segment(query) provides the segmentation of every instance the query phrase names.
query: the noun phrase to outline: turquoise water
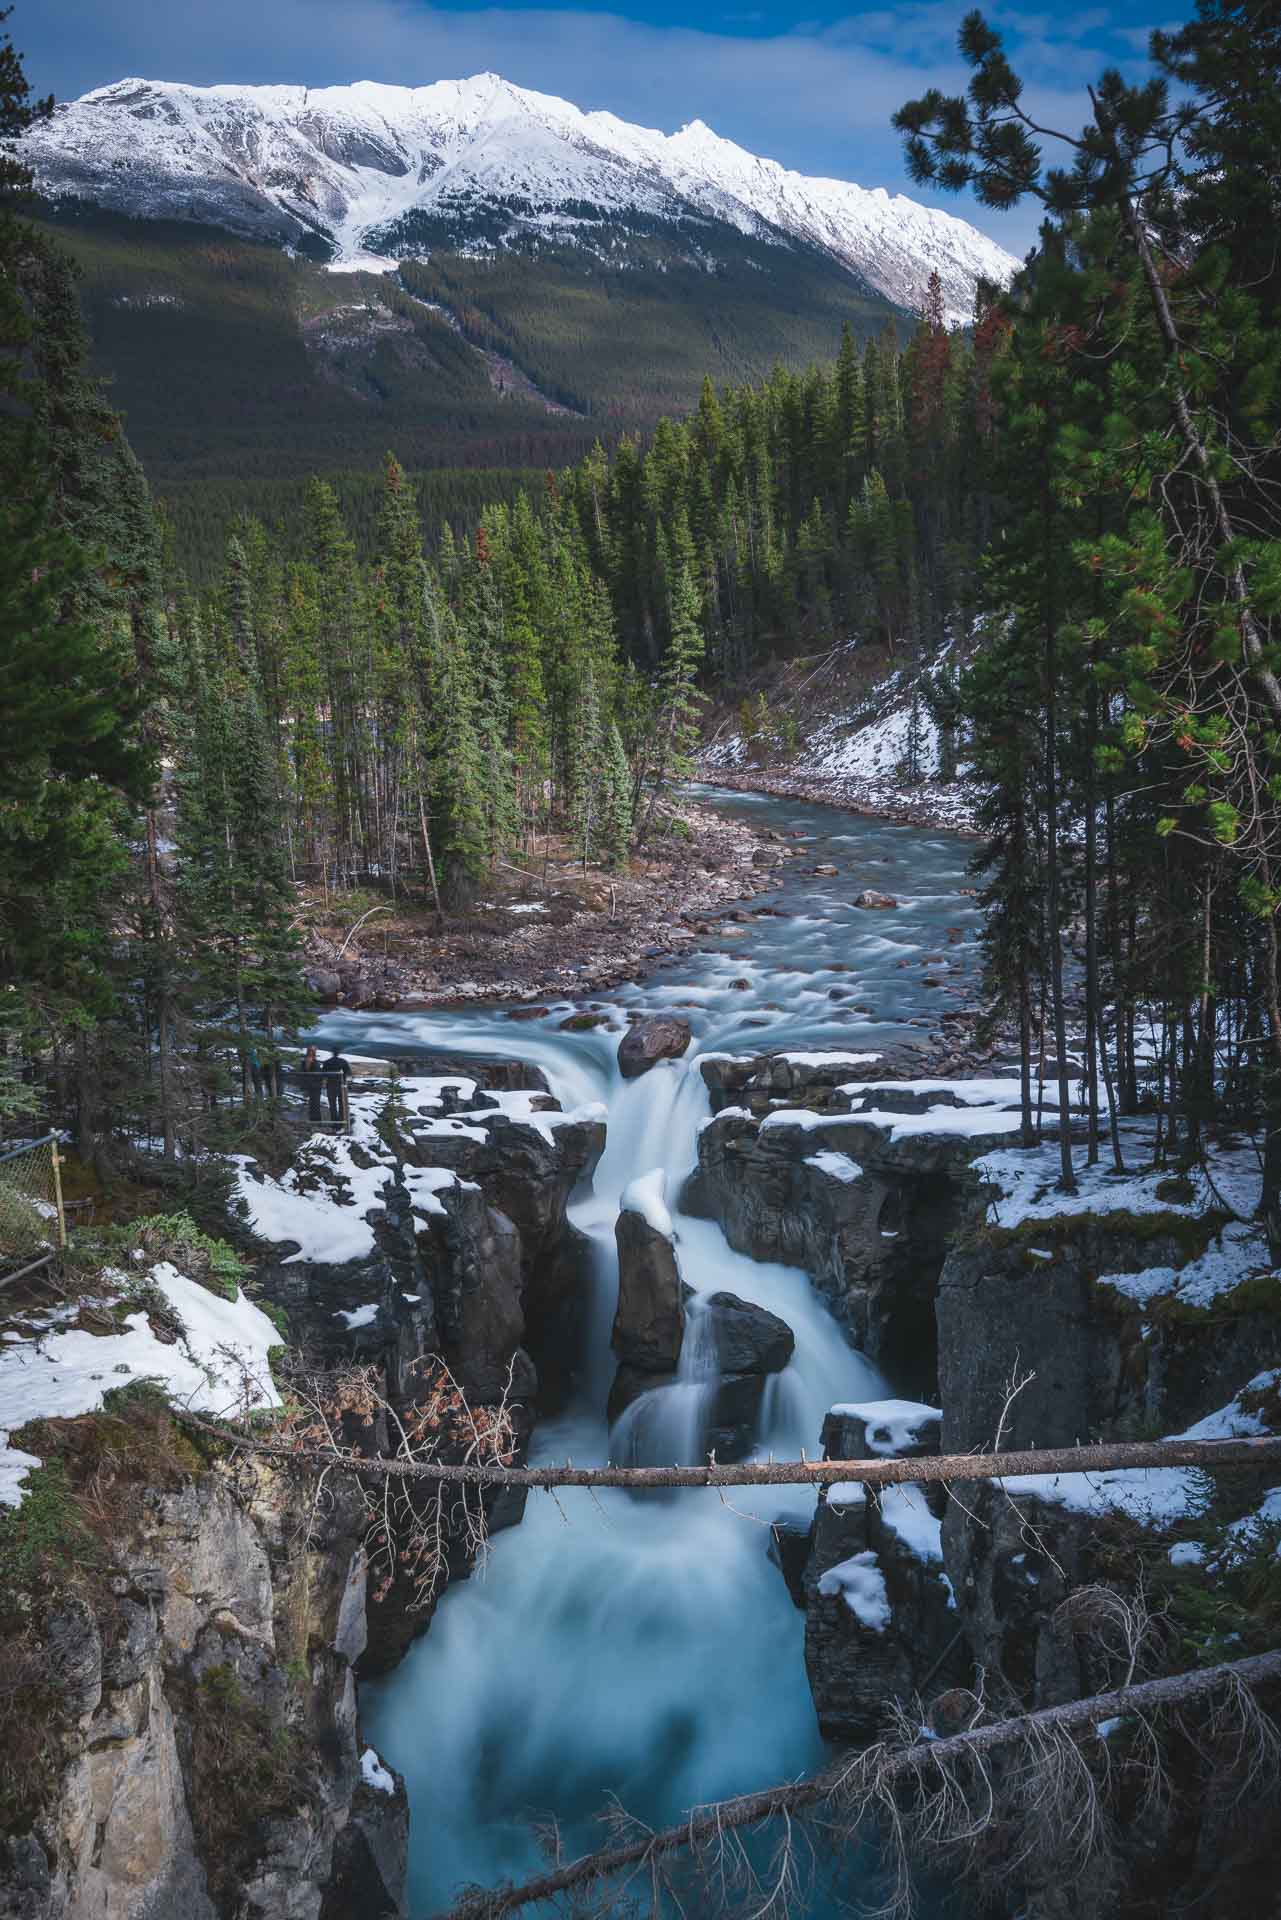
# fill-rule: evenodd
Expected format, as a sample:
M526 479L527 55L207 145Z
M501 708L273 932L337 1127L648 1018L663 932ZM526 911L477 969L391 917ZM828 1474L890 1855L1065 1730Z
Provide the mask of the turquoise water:
M802 1663L803 1620L767 1554L769 1522L786 1514L807 1522L814 1496L797 1488L736 1493L732 1506L708 1491L646 1496L576 1490L532 1495L522 1525L495 1538L483 1570L446 1593L431 1627L392 1676L361 1691L365 1736L405 1775L411 1802L411 1912L418 1920L447 1908L461 1886L524 1879L545 1865L531 1822L556 1819L567 1858L604 1842L596 1816L609 1797L655 1827L675 1822L688 1807L804 1773L824 1761ZM535 1023L507 1021L500 1009L424 1015L330 1015L320 1031L349 1047L393 1053L482 1051L535 1060L566 1107L602 1099L609 1108L608 1146L590 1191L575 1198L571 1215L594 1246L593 1324L572 1406L536 1432L533 1459L591 1464L610 1457L604 1407L613 1371L607 1343L618 1282L613 1231L622 1189L637 1176L662 1167L671 1206L696 1158L697 1127L709 1110L698 1062L703 1053L819 1048L866 1052L918 1043L947 1003L963 1004L974 990L978 909L964 895L969 842L784 802L734 795L715 803L807 840L774 892L748 905L779 910L748 921L746 936L680 959L645 982L591 1002L619 1009L612 1029L574 1035L556 1031L568 1002ZM778 1312L796 1333L796 1354L767 1397L759 1445L781 1457L816 1451L825 1408L894 1389L849 1343L800 1271L734 1254L715 1225L674 1215L681 1275L697 1294L726 1289ZM614 1060L625 1011L676 1007L689 1016L696 1036L689 1055L625 1084ZM678 1387L645 1396L640 1455L660 1462L695 1455L698 1404L712 1383L692 1358ZM865 886L895 894L898 910L866 913L851 904ZM832 1910L819 1890L807 1905L814 1920ZM818 863L838 866L836 878L806 872Z

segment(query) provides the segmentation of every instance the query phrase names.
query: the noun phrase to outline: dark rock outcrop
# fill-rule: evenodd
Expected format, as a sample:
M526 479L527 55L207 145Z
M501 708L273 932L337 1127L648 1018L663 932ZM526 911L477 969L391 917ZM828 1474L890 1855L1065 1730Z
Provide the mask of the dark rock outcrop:
M769 1376L782 1370L790 1359L795 1345L791 1328L779 1316L727 1292L718 1292L701 1304L701 1322L697 1337L706 1342L721 1377L711 1401L705 1445L723 1463L745 1458L755 1443L766 1384Z
M605 1145L605 1125L602 1119L573 1119L548 1128L547 1132L502 1113L475 1107L458 1107L455 1114L464 1124L455 1134L415 1133L411 1121L402 1130L399 1147L407 1164L447 1168L481 1187L488 1203L506 1215L519 1230L523 1273L531 1319L551 1309L554 1303L548 1284L566 1224L566 1208L576 1186L592 1172Z
M1224 1224L1222 1215L1079 1213L1031 1221L1015 1232L975 1230L950 1251L940 1278L937 1314L944 1451L966 1448L995 1433L1014 1373L1034 1375L1010 1407L1004 1435L1009 1447L1073 1445L1090 1434L1182 1429L1225 1403L1252 1372L1281 1363L1281 1282L1264 1278L1219 1296L1211 1308L1199 1309L1158 1294L1144 1304L1103 1283L1101 1276L1184 1266Z
M691 1028L688 1020L676 1014L663 1014L638 1022L620 1041L618 1052L619 1067L624 1079L639 1078L662 1059L680 1057L687 1051L691 1037Z
M820 1498L802 1581L806 1612L804 1659L823 1737L846 1743L870 1740L882 1730L887 1700L904 1700L925 1684L948 1685L968 1676L968 1656L961 1645L951 1588L944 1574L939 1522L945 1496L936 1484L919 1483L883 1490L880 1498L857 1484L839 1484ZM933 1409L889 1402L896 1415L889 1421L872 1412L833 1412L824 1427L825 1458L863 1458L868 1433L876 1436L873 1452L884 1457L937 1452L938 1421Z
M673 1240L638 1211L625 1209L617 1216L616 1235L619 1259L619 1294L610 1344L623 1366L643 1374L671 1374L677 1366L685 1325L683 1290Z
M737 1251L805 1268L855 1343L911 1392L932 1396L935 1388L934 1298L949 1237L965 1213L975 1184L969 1173L965 1141L916 1135L891 1143L884 1128L837 1114L817 1127L782 1117L765 1125L732 1108L723 1111L700 1133L698 1181L692 1196L700 1211L717 1220Z
M408 1093L405 1111L381 1148L349 1143L353 1161L382 1152L387 1173L369 1218L375 1242L374 1253L346 1263L280 1260L263 1270L262 1295L286 1317L290 1344L318 1369L372 1364L396 1416L410 1419L442 1389L441 1364L472 1407L511 1406L518 1458L532 1431L541 1352L547 1352L556 1391L567 1386L589 1283L584 1244L565 1218L569 1196L604 1148L604 1124L593 1118L560 1119L557 1105L541 1084L506 1087L516 1077L500 1063L444 1058L431 1078L464 1083L436 1089L430 1104ZM411 1577L397 1571L372 1604L369 1643L361 1658L364 1672L386 1671L430 1620L433 1602L424 1606ZM348 1418L346 1439L373 1455L394 1445L389 1419L379 1415L363 1425ZM524 1491L502 1490L484 1495L490 1531L516 1523L524 1510ZM529 1123L499 1110L502 1091L533 1093ZM464 1576L470 1567L465 1543L448 1546L448 1577ZM414 1178L418 1168L442 1169L442 1180ZM424 1062L410 1063L422 1077Z
M793 1332L784 1320L766 1309L723 1290L710 1296L706 1304L710 1335L719 1368L725 1374L747 1373L764 1375L780 1371L791 1358L795 1344Z

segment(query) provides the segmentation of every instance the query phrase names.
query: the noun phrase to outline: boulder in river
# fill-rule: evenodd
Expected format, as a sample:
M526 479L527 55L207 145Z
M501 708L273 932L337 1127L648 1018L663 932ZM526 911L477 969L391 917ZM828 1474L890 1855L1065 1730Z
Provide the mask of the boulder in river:
M706 1329L721 1378L711 1405L705 1444L721 1463L745 1459L755 1442L767 1376L786 1367L794 1348L794 1335L786 1322L769 1311L726 1291L709 1297L704 1309Z
M726 1374L767 1374L780 1371L791 1358L795 1343L792 1329L778 1315L723 1290L711 1296L706 1309L711 1326L710 1330L720 1370Z
M690 1043L691 1029L689 1021L675 1014L662 1014L640 1022L625 1035L619 1044L618 1057L621 1074L627 1079L640 1077L661 1059L679 1057L685 1053Z
M662 1174L657 1172L636 1181L626 1190L616 1225L619 1266L618 1305L610 1342L622 1366L650 1374L670 1374L678 1362L685 1324L682 1287L671 1230L671 1224L662 1195Z
M897 909L899 903L895 897L871 888L863 890L857 897L854 903L856 907L867 910Z

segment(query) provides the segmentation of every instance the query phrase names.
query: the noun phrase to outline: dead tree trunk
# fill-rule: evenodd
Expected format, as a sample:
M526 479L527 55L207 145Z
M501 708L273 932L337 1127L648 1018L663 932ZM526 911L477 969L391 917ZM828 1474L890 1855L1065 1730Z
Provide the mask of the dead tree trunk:
M1098 1721L1203 1705L1228 1686L1254 1691L1281 1678L1281 1650L1235 1662L1153 1680L982 1726L944 1739L935 1739L896 1749L882 1743L843 1758L814 1777L699 1808L679 1824L588 1855L522 1885L469 1896L449 1911L443 1920L492 1920L630 1868L648 1868L663 1855L720 1845L723 1835L782 1816L791 1817L828 1802L853 1810L855 1824L860 1813L872 1810L897 1783L947 1772L950 1765L1027 1740L1085 1731L1093 1739Z
M520 1467L421 1460L363 1458L328 1449L296 1447L245 1437L236 1430L175 1409L177 1417L242 1450L278 1459L301 1469L319 1472L344 1470L363 1477L413 1479L464 1484L540 1488L612 1486L632 1489L715 1488L766 1485L825 1485L852 1480L875 1486L915 1482L988 1480L1132 1468L1264 1466L1281 1459L1281 1436L1211 1441L1121 1442L1085 1447L897 1459L768 1461L723 1465L657 1467L575 1466Z

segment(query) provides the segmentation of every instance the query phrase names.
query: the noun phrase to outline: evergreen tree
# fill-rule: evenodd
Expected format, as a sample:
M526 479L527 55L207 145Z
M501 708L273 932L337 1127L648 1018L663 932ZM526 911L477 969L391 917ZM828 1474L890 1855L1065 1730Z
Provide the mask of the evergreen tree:
M657 684L657 703L649 767L650 796L639 837L643 840L650 829L659 795L667 785L692 777L697 743L697 717L703 698L697 687L697 676L705 648L699 623L700 599L687 567L682 567L674 583L669 614L670 637Z
M633 821L632 777L619 727L614 721L609 727L606 735L603 789L603 836L609 862L617 870L625 865L630 845Z
M312 1004L301 975L301 948L292 924L295 902L284 864L273 747L265 721L255 661L248 670L193 661L190 715L179 766L178 901L180 933L188 956L185 1001L199 1043L225 1062L226 1048L235 1048L243 1087L248 1050L260 1032L273 1047L279 1035L292 1036Z

